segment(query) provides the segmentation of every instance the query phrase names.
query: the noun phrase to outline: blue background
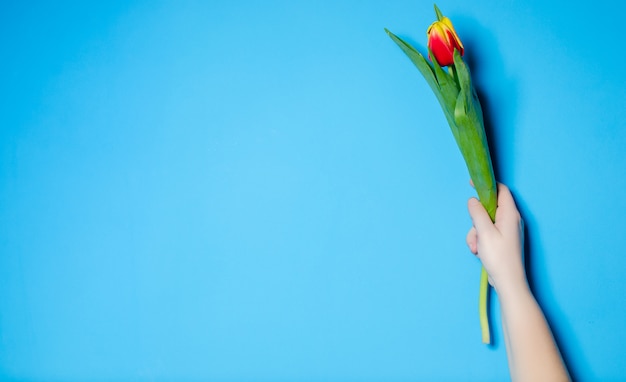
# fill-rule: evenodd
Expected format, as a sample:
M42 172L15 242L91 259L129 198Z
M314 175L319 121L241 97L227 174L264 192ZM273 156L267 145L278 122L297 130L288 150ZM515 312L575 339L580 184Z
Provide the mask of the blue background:
M384 26L423 49L426 27L435 19L431 1L232 2L228 1L175 1L25 2L4 0L0 5L0 378L9 381L245 381L364 381L507 380L508 372L495 293L491 307L495 345L482 346L476 310L480 264L466 249L465 235L470 225L465 202L473 193L464 164L433 94L412 64L383 31ZM498 179L511 187L527 224L529 275L574 377L583 380L626 380L626 270L625 91L622 2L606 0L573 7L569 1L441 1L437 5L452 19L464 43L486 114Z

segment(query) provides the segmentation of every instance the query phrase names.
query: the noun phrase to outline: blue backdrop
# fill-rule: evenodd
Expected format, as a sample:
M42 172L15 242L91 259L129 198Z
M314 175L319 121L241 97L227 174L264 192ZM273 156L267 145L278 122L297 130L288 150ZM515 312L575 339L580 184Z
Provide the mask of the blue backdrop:
M473 194L464 164L436 100L421 75L383 31L384 27L424 49L426 27L435 19L431 2L417 1L247 1L173 1L25 2L4 0L0 6L0 377L7 381L274 381L342 381L501 380L509 378L496 296L491 294L495 345L482 346L477 314L479 263L466 248L465 235L470 225L465 202ZM624 66L622 2L601 0L573 7L569 1L441 1L438 5L453 21L464 43L486 113L498 178L511 187L527 224L529 272L534 290L552 326L573 375L582 380L626 380L626 309L625 160L626 76Z

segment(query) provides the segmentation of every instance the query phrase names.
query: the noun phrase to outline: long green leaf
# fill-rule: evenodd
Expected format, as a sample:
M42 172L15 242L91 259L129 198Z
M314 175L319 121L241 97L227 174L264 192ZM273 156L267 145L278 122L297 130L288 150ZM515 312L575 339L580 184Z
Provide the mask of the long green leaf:
M457 76L459 83L460 88L464 91L468 92L471 96L472 102L468 107L472 107L476 110L474 111L480 122L480 126L484 126L484 121L483 116L482 109L471 80L471 75L469 70L467 66L461 56L458 50L454 50L454 64L457 71ZM484 144L487 145L486 138Z
M489 151L486 139L480 106L475 98L475 94L471 88L462 88L458 96L455 111L455 120L459 130L459 140L457 142L465 160L467 167L481 202L489 214L492 220L495 220L495 213L497 205L496 183Z
M435 75L438 82L441 94L442 107L447 118L452 132L456 140L458 140L458 129L455 122L454 115L458 94L460 89L455 80L455 79L438 64L437 60L432 60ZM432 52L429 48L429 53L430 57L434 57Z
M455 49L453 56L454 61L454 65L457 71L457 76L459 84L462 89L469 89L471 85L471 77L469 71L458 50Z
M434 72L447 107L450 111L454 111L457 95L458 97L459 88L456 82L453 77L440 66L436 60L433 61ZM429 53L431 57L433 56L432 52L429 48Z
M454 81L451 76L443 71L440 66L437 70L438 65L437 62L435 68L426 60L422 54L402 39L385 28L386 32L391 38L404 52L419 70L430 86L438 100L454 136L457 140L457 130L454 117L454 107L456 100L456 95L452 87L452 84L458 90ZM436 71L441 72L436 75Z
M403 51L419 70L429 85L436 94L439 92L439 88L433 69L420 52L415 49L408 43L385 28L385 31L389 36Z

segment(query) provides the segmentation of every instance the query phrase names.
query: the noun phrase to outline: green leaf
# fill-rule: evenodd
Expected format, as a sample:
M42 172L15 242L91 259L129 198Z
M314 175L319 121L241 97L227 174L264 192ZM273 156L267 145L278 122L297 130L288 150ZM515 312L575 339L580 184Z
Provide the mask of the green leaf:
M461 92L465 92L467 95L466 105L464 107L469 114L471 108L471 112L480 124L483 137L484 135L484 123L482 109L471 80L471 75L469 69L460 54L458 50L455 49L453 57L454 59L454 65L457 71L457 77ZM485 137L485 146L487 143Z
M456 139L457 134L454 116L454 107L456 100L456 95L452 96L453 92L450 81L456 86L452 77L445 73L436 75L435 70L443 72L442 68L434 69L424 56L409 44L385 28L386 32L392 39L405 53L420 71L433 91L441 106L445 116ZM441 83L443 83L443 89Z
M439 85L441 96L439 100L454 137L458 142L458 129L455 122L454 115L455 108L458 94L460 90L454 78L441 67L436 60L432 60L435 75ZM429 48L429 56L434 57L432 52Z
M432 67L420 52L419 52L408 43L385 28L385 31L389 36L403 51L420 71L427 82L435 93L436 94L440 91L439 86Z
M457 97L460 90L456 82L452 76L447 72L438 64L437 60L432 60L434 69L434 72L447 108L451 113L454 112ZM429 55L433 58L433 52L429 49Z
M494 173L488 146L484 130L482 112L478 103L474 96L473 88L462 88L458 96L454 115L456 124L458 126L459 138L457 142L462 153L472 180L481 202L486 209L492 220L494 220L497 203L496 185Z
M470 88L471 84L471 76L467 67L458 50L455 49L453 56L454 61L454 65L457 71L457 76L459 84L462 89L466 89Z

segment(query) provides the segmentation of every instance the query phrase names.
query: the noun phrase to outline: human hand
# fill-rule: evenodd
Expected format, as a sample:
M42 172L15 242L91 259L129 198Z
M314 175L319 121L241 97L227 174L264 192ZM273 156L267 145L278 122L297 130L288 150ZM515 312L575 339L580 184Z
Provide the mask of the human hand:
M513 287L527 285L523 261L523 222L509 189L504 184L498 184L498 206L496 212L495 225L491 220L486 210L476 198L471 198L468 202L468 208L473 224L467 235L467 243L470 251L479 257L489 276L489 281L499 294Z

